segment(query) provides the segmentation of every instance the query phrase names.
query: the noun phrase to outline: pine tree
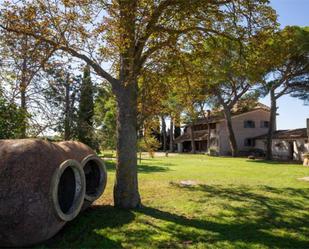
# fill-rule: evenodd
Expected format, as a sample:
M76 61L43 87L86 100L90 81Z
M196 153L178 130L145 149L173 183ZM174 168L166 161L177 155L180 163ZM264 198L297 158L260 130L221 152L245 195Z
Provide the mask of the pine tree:
M80 98L78 116L78 140L86 144L94 149L97 149L96 143L94 139L93 119L94 113L94 96L93 85L91 79L90 71L90 67L88 65L84 68L84 72L80 92Z
M79 95L82 82L82 75L75 75L75 70L70 67L63 64L58 67L52 67L48 68L47 73L48 87L42 90L43 95L46 103L48 103L48 107L45 111L50 113L48 115L51 119L50 126L48 126L56 132L59 132L64 140L69 140L77 138L78 129L77 125L79 102Z
M95 99L94 108L94 117L95 125L98 129L96 133L96 137L98 141L98 144L101 149L109 149L116 150L117 133L116 135L117 128L116 124L117 116L117 109L115 97L112 93L111 88L107 86L103 86L97 89L97 94Z

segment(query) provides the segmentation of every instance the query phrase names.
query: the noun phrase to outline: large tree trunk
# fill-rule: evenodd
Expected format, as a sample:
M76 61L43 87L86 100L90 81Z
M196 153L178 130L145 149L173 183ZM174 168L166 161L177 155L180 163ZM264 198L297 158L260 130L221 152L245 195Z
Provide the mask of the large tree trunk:
M166 128L166 124L164 116L161 116L162 128L163 145L163 151L166 151L167 149L167 139Z
M191 127L189 127L190 129L191 145L191 153L195 154L196 153L196 149L194 135L194 124L193 122Z
M116 96L117 104L117 155L116 176L114 188L114 203L116 207L125 208L135 208L140 206L141 202L138 188L137 165L137 102L138 84L137 86L138 64L141 63L137 60L138 56L135 54L136 36L135 38L136 12L137 1L120 0L119 3L120 13L119 17L121 33L120 40L121 44L119 80L117 86L112 87Z
M276 124L276 119L277 107L275 95L275 91L272 89L271 88L270 95L271 103L271 107L270 116L268 133L266 143L266 158L267 160L271 160L273 159L272 152L272 146L273 134L275 130Z
M238 156L238 148L234 132L232 124L232 120L231 113L228 107L225 106L223 109L224 109L224 113L227 127L228 131L230 146L233 158L234 157Z
M173 133L174 129L174 124L173 119L171 116L170 123L170 135L169 133L170 137L170 142L169 146L170 148L169 147L170 152L174 152L174 131Z
M116 93L118 115L117 113L117 155L116 176L114 188L114 203L116 207L125 208L135 208L140 206L141 204L140 196L138 190L137 165L137 83L135 82L129 84L122 85Z

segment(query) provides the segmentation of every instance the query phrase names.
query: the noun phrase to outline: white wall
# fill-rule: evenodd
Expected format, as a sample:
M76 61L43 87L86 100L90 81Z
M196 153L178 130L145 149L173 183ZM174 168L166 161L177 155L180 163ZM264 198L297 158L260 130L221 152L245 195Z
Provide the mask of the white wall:
M277 159L284 160L290 160L290 156L291 154L289 141L280 140L276 139L273 139L272 145L272 149L273 157ZM293 155L293 159L298 161L303 160L303 154L307 152L309 152L309 145L305 144L306 140L304 139L298 139L295 141L293 141L293 148L294 152ZM256 143L256 148L266 151L266 141L264 140L257 140Z

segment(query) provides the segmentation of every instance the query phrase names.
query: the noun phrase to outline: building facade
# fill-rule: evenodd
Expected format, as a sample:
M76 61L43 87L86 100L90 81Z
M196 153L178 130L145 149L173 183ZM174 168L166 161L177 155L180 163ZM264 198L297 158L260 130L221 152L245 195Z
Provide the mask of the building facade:
M208 118L198 120L194 123L185 126L182 135L175 139L175 143L177 144L178 152L191 152L193 139L195 146L197 152L207 152L209 150L212 154L216 154L222 156L227 156L231 155L231 149L229 141L229 136L227 126L222 111ZM266 151L266 142L270 116L270 108L259 103L257 106L249 110L242 112L235 112L232 116L232 124L239 152L240 155L247 155L254 154L263 156ZM302 161L304 153L309 153L309 119L307 119L307 127L305 128L290 130L277 130L275 125L275 131L273 137L272 148L273 158L281 160L293 160Z
M223 156L231 154L227 125L222 112L221 112L207 118L198 120L193 124L186 125L182 135L175 139L179 152L190 152L192 149L192 135L193 133L195 146L197 152L206 152L209 146L210 149L217 154ZM252 151L255 147L255 142L254 137L263 135L267 132L269 125L270 111L268 107L261 104L252 109L244 112L235 112L232 116L232 123L239 151L244 153Z

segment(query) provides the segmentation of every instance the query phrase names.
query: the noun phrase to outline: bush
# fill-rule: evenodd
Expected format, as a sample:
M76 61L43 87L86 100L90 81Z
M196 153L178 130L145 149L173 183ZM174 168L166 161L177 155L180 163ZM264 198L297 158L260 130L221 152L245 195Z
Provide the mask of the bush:
M153 158L156 150L160 147L160 143L155 137L151 136L147 136L140 139L138 143L139 151L146 151L150 154L148 155Z
M0 93L0 139L10 139L19 138L21 135L22 129L22 125L26 117L26 115L18 106L13 103L10 103L6 101Z

